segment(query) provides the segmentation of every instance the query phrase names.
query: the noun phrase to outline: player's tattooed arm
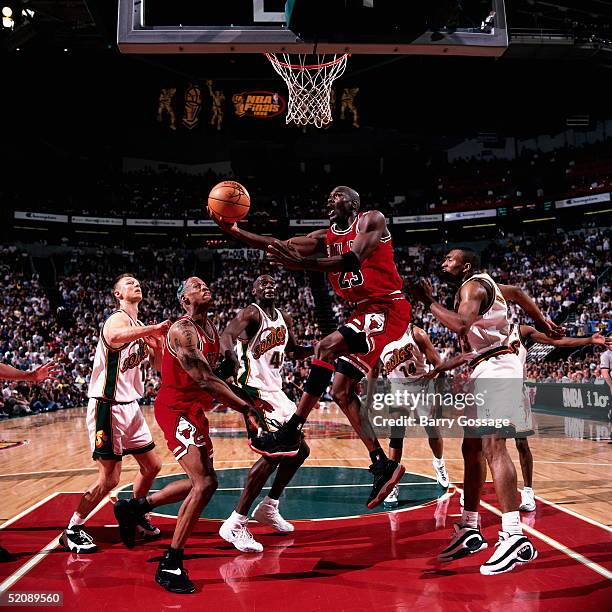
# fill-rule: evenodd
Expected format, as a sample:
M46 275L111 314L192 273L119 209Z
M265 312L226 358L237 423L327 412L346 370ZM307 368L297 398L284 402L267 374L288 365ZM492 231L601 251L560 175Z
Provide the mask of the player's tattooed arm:
M523 311L533 319L538 330L543 332L549 337L555 339L559 339L563 337L563 328L554 323L546 318L537 305L523 290L515 286L497 284L505 300L518 304L523 310Z
M248 333L248 328L255 325L259 326L261 319L259 311L255 306L251 305L241 310L236 317L230 321L220 337L220 350L224 360L228 363L228 367L222 367L222 372L228 376L236 376L239 368L239 363L235 348L238 338ZM221 366L225 365L222 362Z
M198 346L198 334L193 324L185 318L173 324L168 335L169 341L182 367L199 386L203 390L224 404L244 414L249 410L250 404L233 393L229 386L214 374L205 356Z
M157 338L163 338L172 324L169 320L164 321L161 323L142 326L132 325L129 316L123 312L116 312L107 319L103 327L102 334L107 345L114 349L117 349L128 343L138 339L150 336Z
M296 359L304 359L314 354L314 347L311 345L299 345L295 337L293 329L293 319L286 311L281 310L282 315L286 323L288 332L288 342L286 348L286 353L291 354Z
M612 338L605 338L602 334L596 333L591 336L580 338L563 337L558 339L554 339L541 332L537 331L534 327L527 325L521 325L520 328L521 335L523 339L543 344L552 345L558 347L580 347L590 345L596 345L605 346L612 349Z
M317 255L304 256L290 244L274 241L268 248L268 258L273 262L291 269L301 269L326 272L340 272L347 271L349 266L354 272L358 271L361 262L369 256L374 250L387 230L386 220L383 214L378 211L371 211L358 221L358 233L354 241L350 253L328 257L321 257Z

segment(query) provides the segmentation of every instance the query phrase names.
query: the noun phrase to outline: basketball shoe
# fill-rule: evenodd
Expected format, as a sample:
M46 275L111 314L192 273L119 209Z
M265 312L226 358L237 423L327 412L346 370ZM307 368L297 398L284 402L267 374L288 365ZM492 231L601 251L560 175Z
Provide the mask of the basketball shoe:
M518 509L523 512L533 512L536 508L536 504L533 489L525 487L521 492L521 503Z
M167 553L160 562L156 571L155 581L168 591L179 594L189 594L195 592L195 586L189 578L187 570L182 566L182 562L172 562L169 558L169 554Z
M515 566L524 564L537 558L537 551L529 539L522 534L509 534L503 531L499 531L499 541L495 545L496 549L492 556L487 562L480 566L480 573L484 575L493 575L511 571Z
M445 489L449 487L449 479L444 460L440 459L434 458L432 462L438 484Z
M136 532L136 522L138 517L135 516L128 499L120 499L114 504L113 511L119 525L119 531L121 539L125 546L129 548L133 548L135 544Z
M65 549L78 554L89 554L97 551L97 547L92 538L83 528L82 526L75 525L72 529L66 528L63 532L59 539L59 544Z
M231 517L222 524L218 534L226 541L234 545L235 548L241 552L262 552L263 548L262 544L256 541L251 533L248 529L246 523L238 523L232 522Z
M456 524L454 526L454 533L449 544L438 556L439 561L449 562L478 552L488 547L487 543L484 539L479 529Z
M386 458L375 462L368 468L373 475L374 479L372 489L366 505L371 509L380 504L391 492L395 486L400 480L405 472L405 468L402 464Z
M259 523L271 526L275 530L282 533L286 533L293 532L295 529L294 525L284 519L280 514L278 508L279 502L268 497L265 497L256 507L251 516L255 520Z
M391 508L399 506L399 489L397 485L395 485L389 495L383 500L383 507L387 508Z
M137 540L142 540L149 541L157 539L162 535L160 529L155 526L150 522L148 513L140 516L136 516L135 523L135 536Z
M298 453L301 442L301 432L290 428L284 423L277 431L264 433L257 437L249 438L249 447L255 452L264 456L272 458L286 456L294 456Z

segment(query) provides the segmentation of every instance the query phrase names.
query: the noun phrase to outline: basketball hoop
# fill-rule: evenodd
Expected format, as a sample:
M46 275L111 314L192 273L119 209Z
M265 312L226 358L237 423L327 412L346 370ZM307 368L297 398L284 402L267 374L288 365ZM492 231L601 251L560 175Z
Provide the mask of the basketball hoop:
M266 56L276 71L284 80L288 89L288 109L285 122L303 126L311 124L319 128L332 122L331 107L331 84L344 73L349 53L329 55L315 55L316 63L307 63L308 55L291 56L285 53L281 54L265 53Z

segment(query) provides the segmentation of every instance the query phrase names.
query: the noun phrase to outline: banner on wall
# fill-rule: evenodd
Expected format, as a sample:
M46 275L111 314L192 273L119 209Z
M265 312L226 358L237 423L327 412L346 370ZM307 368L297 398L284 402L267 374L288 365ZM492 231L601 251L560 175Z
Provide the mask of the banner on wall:
M235 115L240 118L247 117L262 119L269 119L280 115L286 110L286 102L283 96L276 92L255 90L256 91L247 91L234 94L232 97Z
M187 219L187 227L217 227L217 224L213 220L205 219Z
M443 214L430 214L428 215L400 216L393 216L393 224L409 224L418 223L439 222L443 221Z
M466 211L447 213L444 214L444 222L448 221L467 220L491 217L495 217L497 214L497 209L482 209L484 210Z
M37 221L51 222L68 223L69 219L67 215L44 213L29 212L23 211L14 211L14 219L30 220Z
M541 409L559 414L575 416L588 419L607 420L612 416L612 399L608 385L604 384L597 385L593 384L549 383L527 383L531 395L535 389L535 395L532 400L534 409Z
M184 227L184 221L180 219L135 219L126 219L126 225L140 227L145 226L168 227Z
M311 227L326 227L330 224L328 219L291 219L289 225L293 227L298 227L302 226Z
M577 206L581 206L596 203L610 201L611 197L611 193L599 193L601 194L596 194L562 200L556 201L555 204L556 208L565 208Z
M124 218L106 218L83 216L72 216L71 219L72 223L84 224L93 225L105 225L120 226L124 225Z

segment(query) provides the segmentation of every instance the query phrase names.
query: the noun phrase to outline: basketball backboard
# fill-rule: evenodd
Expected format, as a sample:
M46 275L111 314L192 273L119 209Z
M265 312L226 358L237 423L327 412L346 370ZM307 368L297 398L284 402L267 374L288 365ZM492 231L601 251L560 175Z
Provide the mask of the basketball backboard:
M238 0L217 3L188 0L119 0L118 31L118 47L124 53L261 53L265 52L315 54L342 53L501 56L507 47L508 41L503 0L428 0L404 2L393 0L290 0Z

